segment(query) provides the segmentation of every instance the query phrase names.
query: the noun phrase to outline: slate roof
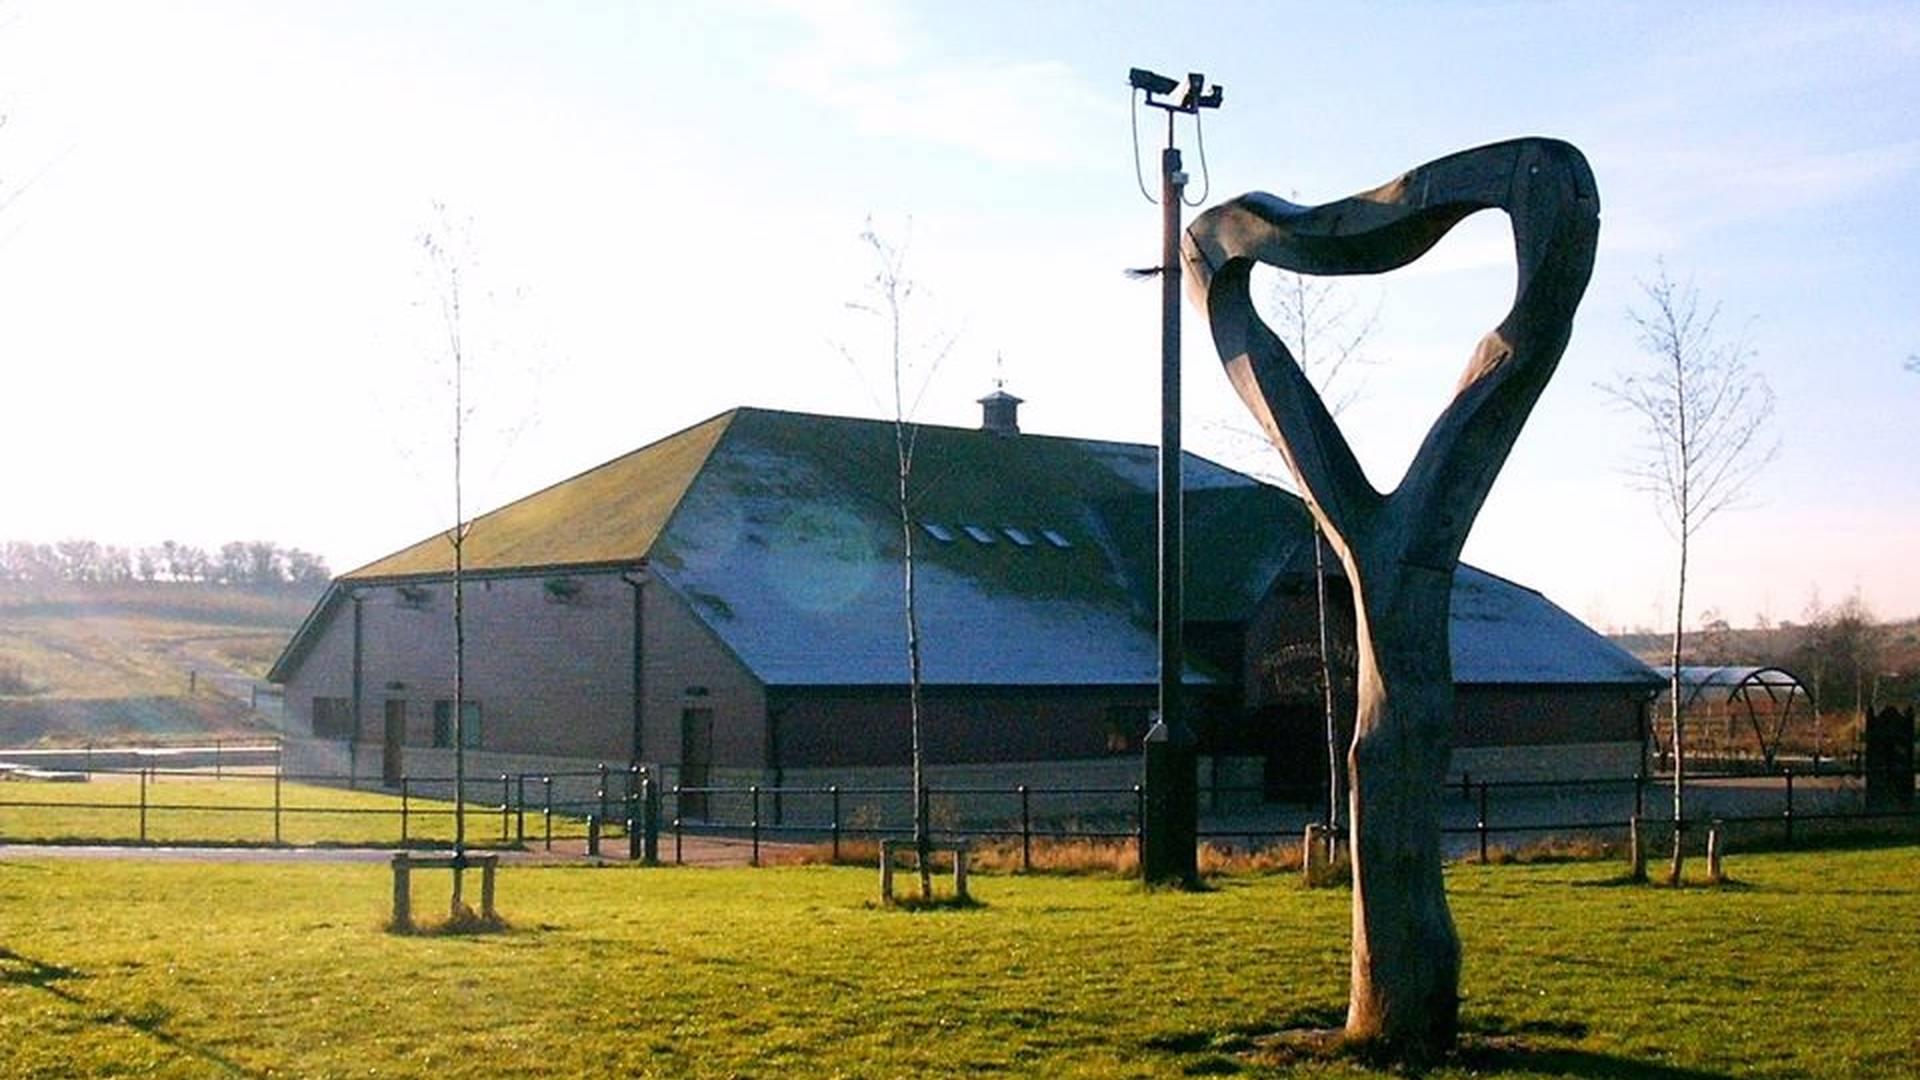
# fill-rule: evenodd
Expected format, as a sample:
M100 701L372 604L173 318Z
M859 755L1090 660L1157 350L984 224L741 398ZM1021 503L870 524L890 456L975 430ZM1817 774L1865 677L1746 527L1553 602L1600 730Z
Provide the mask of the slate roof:
M646 564L767 685L884 685L904 683L901 534L896 503L894 431L892 423L741 407L476 518L468 537L465 565L477 571ZM910 490L925 682L929 685L1151 685L1156 676L1154 534L1157 450L1136 444L922 425L917 428ZM1204 623L1245 621L1280 571L1310 564L1306 511L1295 497L1202 458L1185 456L1187 617ZM1531 590L1463 566L1454 593L1455 677L1462 682L1658 682L1645 666ZM341 576L344 584L450 573L451 550L443 536L435 536ZM309 632L327 618L324 600L274 667L281 681ZM1211 681L1210 672L1189 670L1188 681Z
M1665 681L1653 669L1537 592L1463 563L1456 573L1451 602L1450 632L1455 681L1461 684L1628 684L1656 688Z

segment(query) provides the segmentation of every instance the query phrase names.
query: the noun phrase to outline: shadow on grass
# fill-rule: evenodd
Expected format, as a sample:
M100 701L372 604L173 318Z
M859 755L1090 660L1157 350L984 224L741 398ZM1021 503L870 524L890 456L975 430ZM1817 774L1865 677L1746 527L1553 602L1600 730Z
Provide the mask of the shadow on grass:
M28 957L0 945L0 986L22 986L42 991L77 1010L82 1020L103 1026L127 1028L148 1036L163 1045L192 1057L229 1075L252 1077L264 1075L244 1068L235 1062L166 1030L165 1025L172 1017L172 1010L156 1002L128 1010L103 1005L73 992L60 984L91 978L85 971Z
M1143 1042L1147 1049L1183 1058L1181 1069L1186 1075L1224 1075L1338 1063L1372 1068L1388 1075L1419 1077L1431 1070L1420 1066L1383 1062L1366 1047L1348 1042L1343 1035L1344 1011L1329 1006L1300 1009L1271 1024L1235 1026L1219 1031L1180 1031L1151 1036ZM1587 1036L1588 1026L1576 1021L1510 1021L1497 1016L1465 1019L1458 1048L1431 1068L1461 1069L1475 1075L1517 1072L1581 1080L1728 1080L1729 1075L1585 1050L1565 1043Z
M866 905L869 909L900 911L911 913L967 911L985 910L989 905L970 894L966 896L942 894L928 898L915 895L900 895L891 900L875 899L869 900Z
M504 918L497 914L483 915L464 905L458 911L439 921L411 921L402 925L389 920L383 927L384 931L397 936L436 937L459 937L504 934L511 933L514 927Z
M1758 887L1748 882L1728 876L1719 881L1705 880L1683 880L1677 885L1670 885L1663 879L1656 877L1636 879L1625 872L1605 878L1572 882L1571 888L1636 888L1661 891L1688 890L1757 891Z

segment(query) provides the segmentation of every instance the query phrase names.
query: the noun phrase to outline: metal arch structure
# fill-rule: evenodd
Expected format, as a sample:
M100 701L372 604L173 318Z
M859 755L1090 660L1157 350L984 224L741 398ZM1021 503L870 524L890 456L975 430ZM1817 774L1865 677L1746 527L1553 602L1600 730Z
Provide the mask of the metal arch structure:
M1811 719L1815 708L1811 693L1795 673L1777 666L1681 666L1678 681L1681 691L1680 713L1683 717L1699 708L1742 714L1753 734L1766 767L1773 768L1797 703L1806 702L1805 714ZM1756 692L1766 700L1764 709Z
M1469 530L1514 442L1563 353L1593 266L1599 223L1598 189L1583 154L1563 141L1528 137L1437 158L1374 190L1318 206L1300 206L1266 193L1247 194L1199 215L1182 244L1191 301L1206 314L1225 373L1289 468L1343 566L1354 594L1358 656L1357 715L1348 757L1353 933L1347 1036L1408 1059L1430 1059L1451 1047L1458 1034L1460 945L1445 898L1440 841L1440 796L1450 757L1454 711L1448 616L1454 571ZM1257 263L1315 276L1383 273L1415 261L1466 216L1485 209L1502 209L1511 220L1517 267L1516 299L1504 320L1479 341L1450 401L1433 424L1398 487L1384 494L1371 486L1338 424L1284 343L1260 320L1250 297L1250 276Z

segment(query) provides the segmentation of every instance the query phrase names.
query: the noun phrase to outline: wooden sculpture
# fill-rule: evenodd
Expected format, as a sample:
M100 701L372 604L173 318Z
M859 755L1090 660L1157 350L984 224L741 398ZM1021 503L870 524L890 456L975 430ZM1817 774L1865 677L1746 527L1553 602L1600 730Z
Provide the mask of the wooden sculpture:
M1440 812L1454 713L1449 634L1450 593L1459 553L1497 474L1568 343L1572 319L1590 276L1598 231L1598 193L1584 156L1565 142L1531 137L1464 151L1428 163L1379 188L1324 205L1302 207L1263 193L1248 194L1204 213L1188 228L1183 247L1191 300L1207 315L1220 357L1238 393L1285 459L1344 568L1354 596L1358 662L1358 713L1348 758L1353 879L1351 988L1345 1035L1407 1058L1429 1058L1450 1048L1457 1034L1460 949L1443 887ZM1449 404L1435 421L1398 487L1384 494L1370 486L1340 428L1283 343L1260 321L1249 296L1249 276L1256 262L1315 276L1380 273L1411 263L1467 215L1490 207L1504 210L1511 219L1518 269L1516 299L1505 319L1479 342Z

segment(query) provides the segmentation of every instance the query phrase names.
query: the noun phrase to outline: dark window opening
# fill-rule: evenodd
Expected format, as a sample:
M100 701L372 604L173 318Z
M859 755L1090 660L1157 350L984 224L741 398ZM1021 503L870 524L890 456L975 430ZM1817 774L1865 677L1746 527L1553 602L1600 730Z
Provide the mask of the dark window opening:
M352 703L350 698L326 697L315 697L312 701L312 721L313 733L316 738L352 738L354 731Z
M453 744L453 702L447 699L435 700L433 711L433 736L432 745L437 748L451 748ZM463 703L463 731L465 748L473 749L481 747L481 707L479 702L467 701Z

